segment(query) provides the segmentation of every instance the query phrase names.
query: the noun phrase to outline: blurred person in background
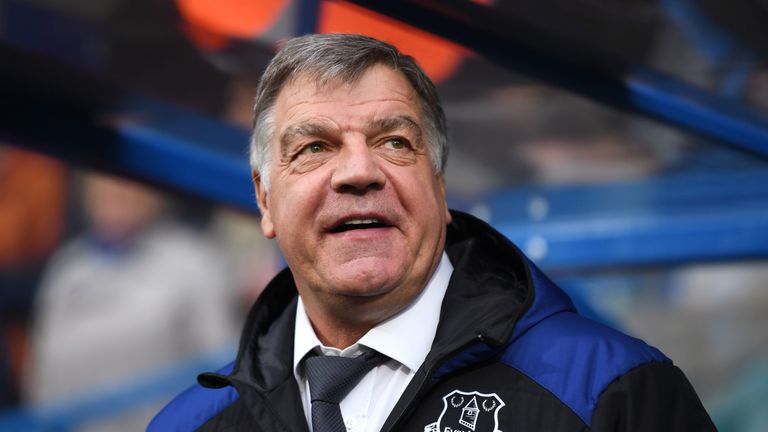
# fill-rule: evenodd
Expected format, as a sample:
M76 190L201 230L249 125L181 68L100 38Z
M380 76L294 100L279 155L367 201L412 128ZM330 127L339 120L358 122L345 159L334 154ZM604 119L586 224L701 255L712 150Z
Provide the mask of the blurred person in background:
M234 286L237 292L238 303L235 314L237 322L243 322L250 307L273 277L285 266L281 260L272 242L265 238L260 229L256 218L252 215L227 207L223 207L215 209L210 222L210 231L220 248L222 257L228 268L227 272L233 278Z
M285 266L274 243L264 236L259 226L257 217L250 213L227 206L220 206L213 211L210 221L210 230L220 246L231 275L235 278L236 285L241 297L239 321L243 321L250 307L273 277ZM253 90L258 86L258 77L248 73L243 73L232 80L228 89L224 114L224 121L246 132L252 126L250 113L253 101Z
M0 145L0 407L16 404L18 397L17 392L18 378L24 359L26 340L26 326L39 275L49 255L58 244L64 231L68 182L67 170L62 164L50 158L11 147Z
M129 181L91 173L84 181L84 208L89 225L86 231L57 251L45 273L39 294L32 344L32 356L25 393L32 404L54 403L130 381L159 367L190 356L221 349L234 342L232 305L234 292L218 252L198 234L163 216L161 197L146 187ZM91 427L95 430L141 430L147 422L153 406Z

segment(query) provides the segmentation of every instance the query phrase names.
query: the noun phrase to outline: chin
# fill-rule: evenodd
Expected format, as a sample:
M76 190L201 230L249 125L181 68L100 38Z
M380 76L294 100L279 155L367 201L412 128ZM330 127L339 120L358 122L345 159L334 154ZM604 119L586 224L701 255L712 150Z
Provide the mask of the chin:
M327 263L326 269L335 269L326 276L330 287L334 287L339 291L349 292L353 296L355 292L359 295L376 295L390 290L400 285L405 277L405 271L406 265L393 258L388 257L366 257L350 260L346 260L342 263Z
M365 285L352 285L335 291L335 305L340 315L354 321L374 325L389 318L404 308L407 303L404 299L404 288L399 284L375 285L367 284Z
M360 280L349 281L340 283L335 286L334 294L350 297L363 297L368 298L381 296L396 290L398 283L385 280L380 280L362 279Z

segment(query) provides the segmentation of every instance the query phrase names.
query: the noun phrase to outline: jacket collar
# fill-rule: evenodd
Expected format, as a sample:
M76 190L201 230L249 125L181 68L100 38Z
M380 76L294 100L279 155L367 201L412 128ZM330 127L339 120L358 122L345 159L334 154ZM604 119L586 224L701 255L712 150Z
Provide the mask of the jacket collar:
M544 275L512 242L486 223L472 216L452 210L453 221L448 228L446 250L454 267L454 273L442 306L441 321L432 349L431 358L437 362L452 353L450 361L442 363L433 375L435 379L458 368L484 360L494 355L540 321L558 312L575 310L570 298Z

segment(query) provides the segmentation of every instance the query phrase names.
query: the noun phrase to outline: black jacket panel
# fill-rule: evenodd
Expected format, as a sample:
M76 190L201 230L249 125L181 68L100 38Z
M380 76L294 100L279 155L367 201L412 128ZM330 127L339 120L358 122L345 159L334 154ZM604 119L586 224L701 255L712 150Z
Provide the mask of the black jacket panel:
M679 368L667 363L662 364L654 363L639 367L622 376L609 385L601 396L592 420L593 431L659 432L668 431L709 431L715 428L687 379Z

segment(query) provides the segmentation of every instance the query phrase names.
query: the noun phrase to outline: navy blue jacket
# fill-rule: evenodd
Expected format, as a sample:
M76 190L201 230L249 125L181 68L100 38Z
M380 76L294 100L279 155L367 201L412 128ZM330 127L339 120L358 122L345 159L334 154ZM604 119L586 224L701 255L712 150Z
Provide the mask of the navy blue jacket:
M482 221L456 211L448 228L446 249L454 269L442 306L440 321L431 351L391 413L382 431L454 432L571 431L712 431L714 426L682 372L658 350L641 341L578 315L570 299L528 260L513 244ZM177 397L151 422L148 431L308 431L292 368L296 292L291 273L287 269L274 278L248 315L236 361L217 372L199 375L198 384Z

